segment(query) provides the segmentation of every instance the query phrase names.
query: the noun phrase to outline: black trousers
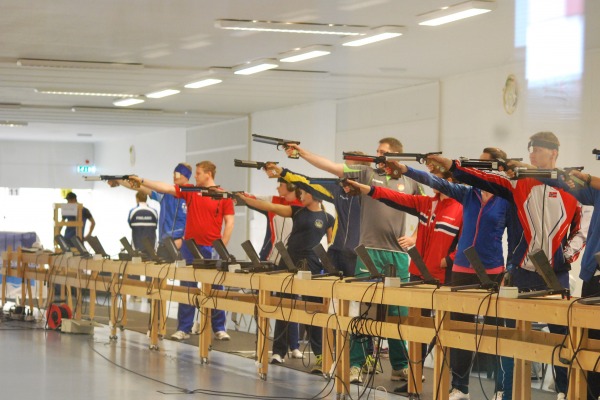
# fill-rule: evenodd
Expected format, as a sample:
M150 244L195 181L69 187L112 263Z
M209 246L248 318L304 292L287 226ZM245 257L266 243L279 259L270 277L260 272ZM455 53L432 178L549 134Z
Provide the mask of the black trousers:
M450 352L451 357L450 362L452 373L452 388L456 388L465 393L469 393L469 377L472 367L473 355L473 351L452 348ZM457 272L452 272L451 281L451 286L459 286L480 283L476 274L463 273ZM476 316L470 314L456 313L451 313L451 319L457 321L474 322ZM485 317L484 320L485 325L503 325L503 320L493 317ZM503 274L489 275L492 280L499 283L502 278ZM494 364L496 368L499 364L499 357L495 357Z

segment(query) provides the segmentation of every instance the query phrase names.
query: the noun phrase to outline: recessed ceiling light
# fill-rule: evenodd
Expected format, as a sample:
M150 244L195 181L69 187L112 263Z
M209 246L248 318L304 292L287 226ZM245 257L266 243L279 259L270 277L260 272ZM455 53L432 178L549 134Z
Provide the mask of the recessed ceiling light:
M269 21L249 20L243 20L223 19L215 21L215 26L222 29L270 32L297 33L312 34L322 34L346 36L358 36L362 35L368 30L367 26L331 24L292 22Z
M146 97L151 98L157 99L173 95L180 93L180 91L179 90L171 89L166 89L164 90L163 90L146 94Z
M144 64L134 63L124 63L102 62L77 61L67 60L32 59L20 59L15 63L21 67L31 67L54 68L63 68L86 69L139 69L144 68Z
M208 78L198 81L189 83L183 86L186 88L195 89L209 86L217 84L222 82L222 79Z
M272 69L279 67L275 59L260 59L241 65L237 66L233 68L234 74L243 75L249 75Z
M130 97L137 97L137 94L117 93L102 92L80 91L72 91L61 89L33 89L36 93L56 95L62 95L85 96L108 97L123 97L121 98Z
M496 8L496 3L491 1L467 1L460 3L434 11L419 15L417 20L419 25L432 26L437 26L489 12Z
M91 137L94 135L90 133L77 133L76 136L81 137Z
M365 45L389 39L401 36L406 33L406 28L399 26L383 26L374 28L369 31L366 36L343 43L343 46L347 46L356 47Z
M13 121L3 120L1 121L0 122L0 126L11 127L24 127L28 126L28 122L18 121Z
M297 49L284 53L279 56L279 61L284 62L297 62L319 57L331 54L332 50L332 46L320 45L315 45Z
M144 102L144 100L140 98L124 98L126 99L122 99L113 101L113 105L120 107L126 107L142 103Z

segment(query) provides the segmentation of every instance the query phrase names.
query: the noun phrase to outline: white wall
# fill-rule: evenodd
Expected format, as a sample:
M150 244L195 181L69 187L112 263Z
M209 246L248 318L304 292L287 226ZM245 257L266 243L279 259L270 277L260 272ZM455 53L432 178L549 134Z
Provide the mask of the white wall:
M426 84L417 86L338 101L337 110L337 126L335 159L341 161L343 151L359 150L374 156L380 139L386 137L395 137L403 143L405 152L424 152L437 151L439 147L438 133L439 119L439 85L436 81Z
M2 141L0 148L0 187L21 188L90 188L91 184L83 181L75 168L79 165L94 164L94 144L88 143L42 142L20 141Z
M97 144L95 156L98 174L109 175L136 174L142 177L172 183L174 166L186 160L185 152L186 144L186 130L181 128L168 130L163 132L136 136L130 139L107 142ZM136 205L135 192L124 188L111 188L104 182L94 183L94 188L90 201L83 203L92 213L96 221L96 228L94 234L99 237L107 253L115 255L121 250L119 239L124 236L131 238L131 230L127 223L128 211ZM132 166L130 156L130 146L135 148L135 162ZM149 205L159 210L158 203L151 201Z

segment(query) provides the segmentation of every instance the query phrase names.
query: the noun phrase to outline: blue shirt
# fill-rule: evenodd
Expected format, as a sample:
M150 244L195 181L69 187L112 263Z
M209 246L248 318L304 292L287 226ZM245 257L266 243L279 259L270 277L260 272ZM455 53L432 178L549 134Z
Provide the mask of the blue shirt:
M504 266L502 243L502 236L507 223L507 215L511 207L509 202L497 196L493 196L484 204L482 200L481 190L470 186L453 183L426 172L407 167L408 171L405 175L442 193L460 202L463 206L463 223L462 232L458 242L454 264L455 267L470 267L470 263L464 254L464 250L474 245L486 269L491 269Z
M159 228L159 240L169 237L176 239L182 238L184 236L187 214L187 206L184 200L173 196L169 194L164 194L152 191L150 198L159 202L160 203Z

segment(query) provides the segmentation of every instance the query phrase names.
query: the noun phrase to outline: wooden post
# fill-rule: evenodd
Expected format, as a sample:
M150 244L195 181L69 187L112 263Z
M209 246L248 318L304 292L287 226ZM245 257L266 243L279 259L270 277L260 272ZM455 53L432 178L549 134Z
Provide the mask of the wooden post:
M9 271L12 258L12 246L8 246L3 258L2 263L2 305L6 305L7 289L7 276Z
M258 364L258 372L260 377L265 381L268 372L269 352L267 344L268 343L269 323L269 319L259 315L257 318L257 340L256 357ZM259 290L259 305L266 305L271 303L271 292L267 290Z
M423 384L421 378L423 374L423 361L414 363L409 362L409 377L414 377L414 379L408 379L408 393L413 394L419 394L423 392ZM408 360L421 360L422 356L422 344L419 342L410 341L408 344ZM410 307L409 310L409 318L419 319L421 315L421 308Z
M212 330L211 313L211 309L203 307L200 307L199 312L199 323L201 327L199 337L199 353L202 361L204 362L208 361L209 346L211 345L212 341ZM201 283L201 292L203 296L211 292L212 285L208 283Z
M586 371L579 368L573 368L570 372L569 376L567 400L573 400L586 399L588 395L587 388ZM577 349L586 348L587 342L587 329L571 327L569 332L570 336L570 340L567 340L567 346L573 355ZM572 366L575 367L579 366L577 359L572 360Z
M515 356L514 363L513 388L513 398L521 400L531 400L531 361L517 358ZM526 332L531 331L531 322L516 320L516 328L522 336Z
M433 398L441 400L448 400L449 396L450 378L450 348L446 347L437 339L434 348L434 367ZM445 311L437 310L434 318L435 326L438 327L438 331L442 332L445 328L446 323L445 319L446 315L450 320L450 313Z
M350 335L346 327L339 327L336 330L336 345L335 347L336 361L335 388L338 398L346 397L349 393L350 358ZM337 300L339 305L335 308L338 310L338 315L346 317L349 315L350 302L346 300Z

